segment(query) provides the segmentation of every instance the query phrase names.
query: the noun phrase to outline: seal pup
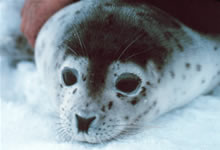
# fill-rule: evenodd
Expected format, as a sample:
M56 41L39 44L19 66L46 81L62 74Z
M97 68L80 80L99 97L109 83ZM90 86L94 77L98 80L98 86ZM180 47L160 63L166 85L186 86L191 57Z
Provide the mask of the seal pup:
M219 38L210 39L209 37L203 36L185 26L176 19L156 8L140 1L134 2L123 0L84 0L66 7L51 17L41 30L36 42L35 57L37 67L45 79L48 84L48 91L51 92L51 100L56 103L59 120L59 134L62 139L66 141L78 141L90 143L101 143L119 139L144 128L145 124L165 113L175 108L182 106L198 96L207 92L216 86L220 81L220 49Z

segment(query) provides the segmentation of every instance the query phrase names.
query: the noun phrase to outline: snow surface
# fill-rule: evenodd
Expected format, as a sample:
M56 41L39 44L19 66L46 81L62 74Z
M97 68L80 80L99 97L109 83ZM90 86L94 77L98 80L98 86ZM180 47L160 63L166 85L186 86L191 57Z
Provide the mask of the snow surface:
M141 133L127 138L128 139L112 142L106 145L84 145L77 143L62 143L57 140L53 130L54 123L53 108L48 102L49 96L47 95L46 88L33 63L24 61L19 63L16 68L13 68L9 65L7 60L0 56L0 99L1 103L0 120L0 132L1 150L75 150L84 150L88 149L97 150L118 150L122 149L127 150L132 150L136 149L141 150L220 150L220 87L216 88L211 95L205 96L201 96L193 101L193 102L181 108L177 109L162 116L155 121ZM20 17L18 12L22 6L23 0L0 0L0 45L10 38L12 32L18 32L20 21ZM0 53L2 52L0 48Z

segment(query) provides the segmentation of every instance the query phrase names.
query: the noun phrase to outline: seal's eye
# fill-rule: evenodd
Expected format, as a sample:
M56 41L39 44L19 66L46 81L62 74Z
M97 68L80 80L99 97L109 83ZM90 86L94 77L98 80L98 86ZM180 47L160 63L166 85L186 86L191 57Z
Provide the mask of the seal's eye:
M77 74L78 76L77 70L71 68L65 67L62 72L62 76L64 83L68 86L74 85L77 81Z
M116 81L116 88L121 91L125 93L130 93L136 90L139 86L141 82L141 80L137 75L130 73L123 73L123 75L122 73Z

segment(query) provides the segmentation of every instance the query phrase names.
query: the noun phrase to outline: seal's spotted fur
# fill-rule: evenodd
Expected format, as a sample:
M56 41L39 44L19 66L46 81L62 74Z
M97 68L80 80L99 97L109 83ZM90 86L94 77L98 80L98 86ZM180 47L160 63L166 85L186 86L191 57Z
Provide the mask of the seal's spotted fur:
M117 139L143 128L144 124L164 113L172 109L187 103L197 96L208 91L220 82L220 44L213 40L208 39L189 29L175 19L158 9L139 1L134 3L130 1L116 0L84 0L71 5L63 9L50 19L42 29L38 37L36 45L36 53L35 58L38 69L43 73L44 77L48 83L48 88L51 92L51 99L57 102L59 117L59 133L64 140L69 141L75 140L92 143L98 143Z

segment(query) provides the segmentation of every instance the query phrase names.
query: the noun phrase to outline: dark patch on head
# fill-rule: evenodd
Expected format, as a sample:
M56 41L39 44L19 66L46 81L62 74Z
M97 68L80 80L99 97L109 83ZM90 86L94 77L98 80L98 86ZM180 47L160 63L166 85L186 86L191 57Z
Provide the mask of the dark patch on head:
M135 105L140 101L138 97L137 97L133 98L133 99L130 103L133 105Z
M175 73L172 71L170 71L170 74L173 79L175 78Z
M201 82L201 84L204 84L206 81L203 79Z
M107 2L103 5L107 7L112 7L114 5L112 3L108 2Z
M63 86L64 85L60 84L60 88L63 88Z
M109 111L112 107L113 106L113 102L111 100L108 105L108 107Z
M150 5L148 3L146 0L124 0L122 1L128 4L131 4L132 6L135 5L141 5L145 4L154 11L150 13L143 13L139 12L136 14L146 20L150 20L148 19L153 18L155 20L159 21L159 24L166 27L179 29L180 28L181 28L180 24L173 19L166 13L163 12L158 9L156 9Z
M75 94L77 92L77 88L73 90L72 94Z
M196 67L196 69L198 72L201 71L201 65L197 64Z
M115 72L114 76L117 77L118 76Z
M146 88L144 87L142 87L142 89L140 93L143 95L141 96L146 96Z
M191 66L191 64L190 63L186 63L185 66L188 70Z
M105 112L105 106L102 106L101 110L104 112Z
M220 75L220 71L219 72L218 70L217 75Z
M176 28L181 28L180 24L173 20L171 21L173 26Z
M138 23L140 26L143 26L144 22L141 18L140 20L139 18Z
M82 74L82 80L85 81L86 81L87 77L86 79L86 75Z
M145 16L145 12L137 12L136 15L141 17Z
M171 32L167 31L168 32L164 32L164 37L167 39L165 40L170 40L172 37L173 36Z
M118 59L119 61L124 62L131 61L143 67L144 67L149 60L153 60L155 64L161 68L168 61L166 61L170 55L170 51L164 47L161 43L156 35L149 34L148 32L151 32L133 23L128 19L124 18L119 21L119 14L116 12L112 12L110 13L103 10L94 10L95 12L88 16L87 15L83 16L84 18L70 27L66 28L63 44L60 44L64 47L67 46L75 50L78 56L88 57L90 61L88 74L87 76L88 84L87 84L90 96L97 96L104 89L103 87L109 65L114 61ZM65 52L69 55L74 55L74 53L69 50ZM84 48L83 44L81 43L86 43L86 48ZM77 33L73 31L77 31Z
M113 25L114 20L114 16L115 15L112 14L108 15L105 19L106 25L110 27L111 26Z

